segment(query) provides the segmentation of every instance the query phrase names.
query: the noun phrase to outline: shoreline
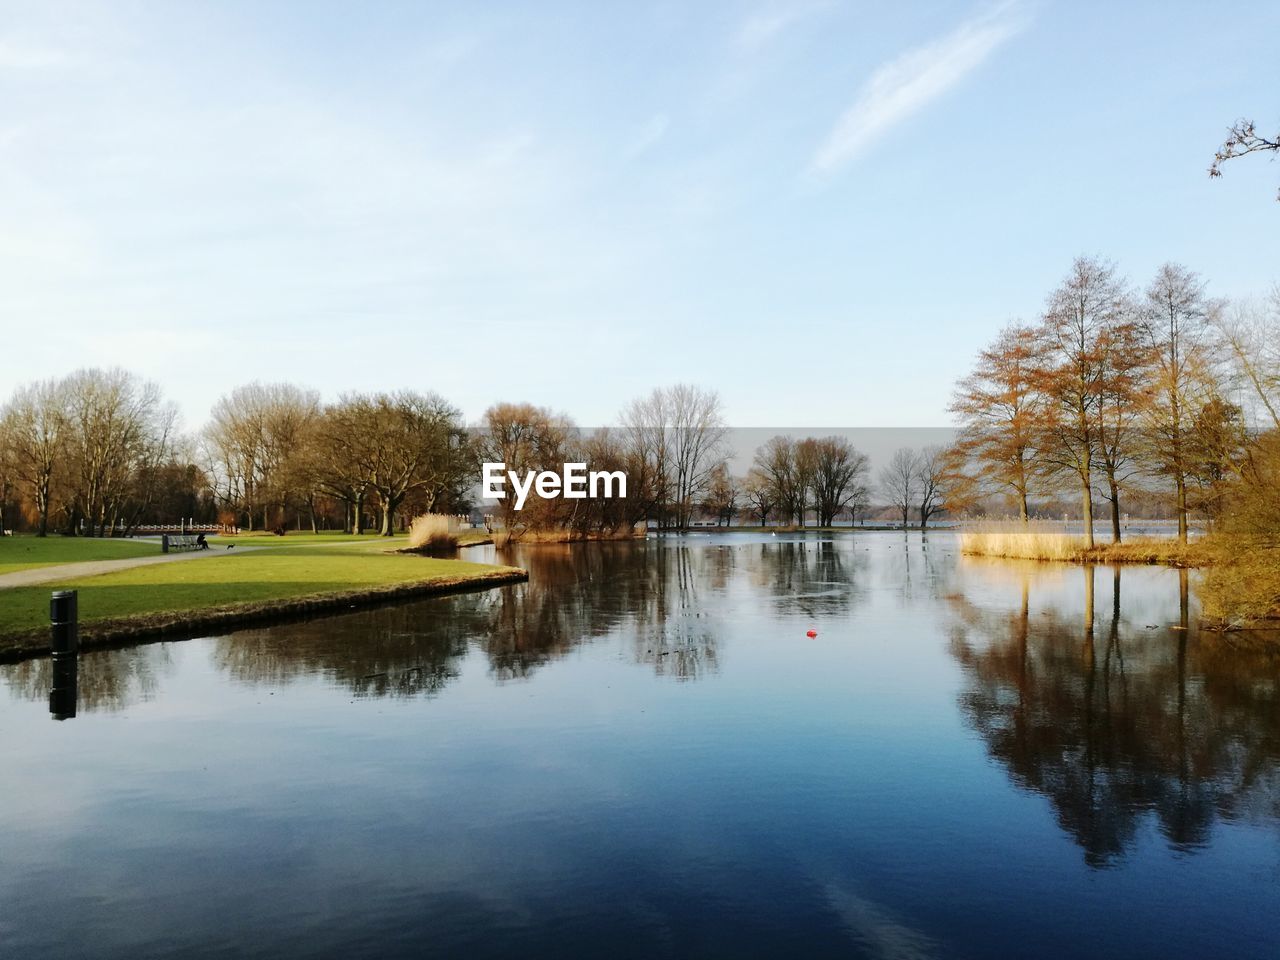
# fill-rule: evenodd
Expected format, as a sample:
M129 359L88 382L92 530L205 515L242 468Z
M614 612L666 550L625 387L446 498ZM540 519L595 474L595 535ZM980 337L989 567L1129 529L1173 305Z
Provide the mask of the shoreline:
M525 569L510 567L471 576L437 578L415 582L388 584L356 590L348 590L190 610L105 619L79 624L79 650L84 651L162 639L191 639L194 633L243 627L374 606L393 601L476 592L528 581L529 575ZM0 636L0 663L10 663L50 656L50 630L45 628Z

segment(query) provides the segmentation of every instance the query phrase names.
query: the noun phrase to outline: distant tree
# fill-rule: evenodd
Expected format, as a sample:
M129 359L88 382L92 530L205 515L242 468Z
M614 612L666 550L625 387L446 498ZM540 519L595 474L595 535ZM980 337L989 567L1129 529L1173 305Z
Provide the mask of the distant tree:
M250 531L259 520L263 529L273 526L271 513L284 514L290 499L307 499L309 486L302 466L320 414L319 393L292 384L255 382L236 388L216 402L205 435L207 458L225 504L244 511Z
M767 499L784 522L793 522L798 515L802 515L807 496L797 459L797 442L790 436L777 435L771 438L755 452L753 472L767 490Z
M477 442L481 461L505 463L507 469L523 474L528 471L560 470L563 463L567 462L569 445L577 430L568 418L529 404L499 403L486 410ZM556 522L554 504L531 497L517 516L514 497L509 494L494 506L508 531L516 529L517 523L532 527L554 526Z
M852 504L866 500L865 478L868 468L868 458L843 437L829 436L814 441L812 447L814 458L813 470L809 481L813 496L813 502L819 526L832 526L837 515Z
M132 373L117 369L86 369L75 372L64 381L67 408L67 447L73 512L70 518L73 526L76 514L86 520L90 535L108 535L137 508L138 499L147 500L147 492L138 483L152 472L139 467L152 468L168 459L176 434L176 407L164 401L156 384L141 380Z
M766 526L769 518L775 509L774 488L769 478L760 470L753 467L749 472L743 484L743 494L749 506L751 515L757 519L760 526Z
M1280 153L1280 134L1271 139L1258 135L1253 121L1242 119L1237 121L1229 130L1227 139L1215 154L1213 161L1209 169L1209 176L1215 178L1222 176L1221 166L1226 162L1237 157L1256 152ZM1280 192L1276 197L1280 201Z
M365 465L370 487L378 496L381 513L380 534L389 537L395 532L395 516L406 496L415 491L427 512L434 512L438 503L447 503L460 478L471 475L474 467L473 451L468 443L460 411L436 394L420 394L410 390L355 399L367 436L361 448L367 460Z
M370 492L372 480L370 466L372 459L367 431L368 405L360 395L348 394L324 409L314 435L313 464L317 485L325 494L332 497L344 506L344 532L363 535L365 520L365 502Z
M725 464L719 464L713 470L702 505L705 513L716 518L717 525L729 526L737 512L741 487L739 481L730 474Z
M944 448L940 446L927 446L915 456L915 473L919 504L920 529L924 532L930 519L945 509L944 491L947 466Z
M644 498L651 504L650 515L656 515L660 525L687 526L694 507L706 489L714 469L726 459L724 444L727 431L718 394L685 384L679 384L672 387L655 389L649 396L632 402L622 414L623 431L637 467Z
M896 450L889 462L879 471L878 478L879 491L889 504L899 512L903 528L907 526L911 510L919 504L920 456L914 449L904 447Z

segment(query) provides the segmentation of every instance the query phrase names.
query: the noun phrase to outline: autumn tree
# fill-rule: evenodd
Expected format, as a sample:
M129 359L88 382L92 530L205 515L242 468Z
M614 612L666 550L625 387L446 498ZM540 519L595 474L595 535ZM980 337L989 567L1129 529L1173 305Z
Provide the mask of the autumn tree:
M1029 503L1035 483L1044 473L1036 464L1034 441L1043 398L1036 387L1036 372L1042 365L1040 354L1043 342L1035 328L1016 322L1005 327L992 345L981 351L971 373L958 384L949 410L960 420L958 434L954 447L958 467L978 490L1007 492L1017 505L1019 518L1025 523L1029 520Z
M1094 258L1080 257L1073 264L1070 273L1049 297L1040 331L1043 346L1036 375L1036 388L1045 396L1045 405L1038 418L1036 445L1045 461L1073 476L1079 486L1086 546L1094 546L1094 469L1099 460L1103 441L1101 421L1107 391L1107 336L1111 330L1125 319L1126 291L1112 264Z

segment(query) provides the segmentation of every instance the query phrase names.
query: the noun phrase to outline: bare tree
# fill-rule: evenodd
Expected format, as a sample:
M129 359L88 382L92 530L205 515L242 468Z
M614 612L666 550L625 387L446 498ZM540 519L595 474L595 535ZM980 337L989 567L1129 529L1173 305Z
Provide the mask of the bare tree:
M907 526L911 509L915 508L919 502L919 455L913 448L898 448L888 463L878 473L878 485L880 493L900 514L903 528Z
M528 471L559 470L568 457L569 444L577 431L568 418L529 404L500 403L490 407L485 413L478 443L481 460L505 463L507 469L523 474ZM514 497L509 495L495 504L507 530L513 531L518 523L532 527L557 525L560 518L553 502L532 496L517 515Z
M13 477L24 486L30 495L37 511L37 536L47 536L54 476L59 467L65 465L64 441L67 430L66 394L61 384L53 380L47 380L19 389L0 414L0 427L3 431Z
M1280 429L1280 286L1276 286L1268 303L1246 300L1237 302L1217 320L1216 326L1230 354L1236 377L1244 384L1260 410L1255 412L1253 420L1267 420L1273 428Z
M1141 454L1138 424L1152 370L1152 350L1141 335L1135 304L1126 299L1120 316L1100 334L1099 422L1097 451L1105 485L1103 496L1110 504L1112 539L1115 544L1121 542L1121 490L1137 470L1136 463Z
M273 507L283 514L291 496L305 497L308 492L299 466L321 410L318 393L287 383L266 384L255 382L235 389L215 403L205 435L211 469L217 479L222 497L230 505L245 511L248 529L253 529L257 518L264 528L272 526L269 515Z
M755 452L753 472L759 479L760 493L786 522L793 522L798 515L802 517L806 500L805 482L797 461L797 443L792 437L779 435L771 438Z
M1280 153L1280 134L1271 139L1258 135L1253 121L1242 119L1237 121L1229 130L1227 139L1216 153L1209 169L1209 177L1216 178L1222 175L1221 167L1227 161L1248 154L1258 152ZM1280 201L1280 192L1276 197Z
M1146 290L1141 326L1152 360L1149 382L1143 385L1147 400L1143 412L1143 429L1148 442L1148 457L1159 476L1170 478L1174 484L1179 540L1185 543L1188 538L1188 482L1197 473L1197 425L1205 423L1206 410L1219 396L1211 326L1222 305L1206 297L1205 285L1195 273L1178 264L1167 263L1162 266Z
M944 448L940 446L926 446L915 458L915 472L919 503L920 529L924 532L930 519L945 509L944 490L944 483L946 472L946 461Z
M365 440L356 447L365 457L364 465L369 487L378 495L381 512L381 536L392 536L397 511L407 495L415 491L428 512L435 510L437 502L445 500L462 475L472 470L473 460L459 411L438 395L401 391L396 393L352 398L357 422L362 424Z
M675 438L672 465L674 469L673 489L677 508L677 525L683 527L688 525L695 500L707 488L714 470L725 461L724 439L727 432L723 419L718 394L681 383L667 391Z
M1039 417L1037 445L1045 461L1074 475L1079 485L1086 546L1093 547L1093 470L1099 459L1102 438L1100 421L1105 397L1106 333L1125 317L1126 291L1110 263L1082 256L1075 261L1066 279L1049 297L1041 331L1044 346L1041 366L1036 375L1037 385L1047 401Z
M141 463L157 463L163 458L173 437L177 414L172 405L163 402L157 384L141 381L134 375L118 368L109 370L79 370L66 379L68 446L76 510L87 522L90 535L105 535L115 528Z
M718 525L731 526L738 509L738 501L741 494L741 486L739 481L729 473L727 465L722 463L714 468L701 506L705 513L715 517Z
M758 468L753 467L748 473L743 486L743 493L750 508L750 512L758 521L760 526L767 526L768 519L775 509L774 488L768 476Z
M828 527L834 524L835 517L852 504L865 498L866 492L865 479L868 468L868 458L843 437L829 436L813 442L814 466L810 483L819 526Z
M681 383L671 388L657 389L647 397L632 403L623 414L623 428L641 471L640 480L661 525L671 521L678 527L686 526L699 497L705 491L716 466L725 460L724 440L727 433L718 394Z

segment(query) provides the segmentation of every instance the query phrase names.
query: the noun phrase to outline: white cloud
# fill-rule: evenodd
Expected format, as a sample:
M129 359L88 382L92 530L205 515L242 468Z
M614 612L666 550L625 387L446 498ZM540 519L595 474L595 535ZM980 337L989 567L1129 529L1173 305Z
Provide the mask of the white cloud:
M989 55L1023 28L1024 21L1013 6L1007 4L967 21L947 36L907 52L878 68L862 88L853 104L838 120L812 158L809 171L821 174L830 173L848 163L889 129L945 93L986 60Z
M807 3L759 10L743 21L734 35L733 44L738 51L745 54L751 54L759 51L790 26L807 16L827 6L827 3Z

